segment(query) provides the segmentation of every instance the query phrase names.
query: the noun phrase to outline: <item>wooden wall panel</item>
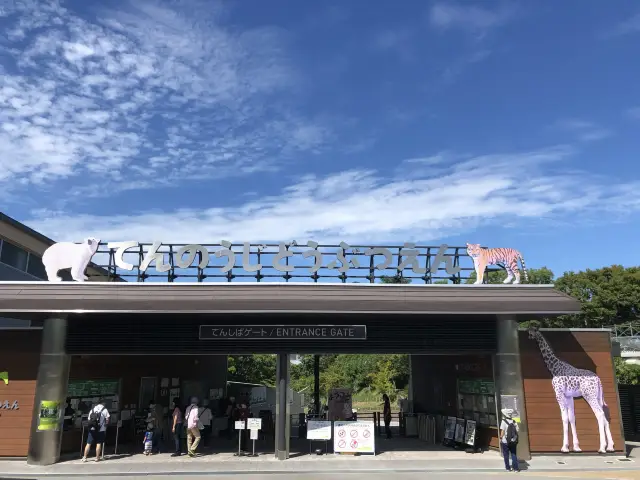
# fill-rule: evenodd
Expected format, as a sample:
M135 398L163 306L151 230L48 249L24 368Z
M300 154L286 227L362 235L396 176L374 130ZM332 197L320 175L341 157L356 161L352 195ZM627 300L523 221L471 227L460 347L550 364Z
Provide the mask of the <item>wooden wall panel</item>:
M0 410L0 457L26 457L28 450L40 351L41 331L35 330L0 330L0 371L7 371L9 375L9 382L7 386L0 380L0 400L3 404L5 400L12 404L14 400L18 400L19 410Z
M530 445L532 453L559 453L562 446L563 430L560 409L551 384L552 376L544 362L536 341L530 339L527 331L521 331L519 337ZM590 370L598 374L602 383L605 402L608 404L608 414L616 451L624 451L624 443L621 432L620 412L618 406L617 387L610 349L609 333L605 331L546 331L542 330L542 334L554 351L558 358L578 368ZM576 428L581 450L590 453L597 452L600 442L597 419L584 399L578 397L575 401ZM572 436L570 431L569 436L570 447L572 447Z

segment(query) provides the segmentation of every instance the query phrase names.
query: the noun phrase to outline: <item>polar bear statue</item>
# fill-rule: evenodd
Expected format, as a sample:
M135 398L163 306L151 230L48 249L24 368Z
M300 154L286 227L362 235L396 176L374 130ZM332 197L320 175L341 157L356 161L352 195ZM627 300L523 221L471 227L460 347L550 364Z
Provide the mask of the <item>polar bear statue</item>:
M96 252L99 246L100 240L95 238L88 238L79 244L68 242L63 242L57 243L49 247L43 254L42 259L47 275L49 281L61 282L62 278L58 276L58 272L62 269L71 268L71 275L74 280L80 282L88 280L85 271L91 259Z

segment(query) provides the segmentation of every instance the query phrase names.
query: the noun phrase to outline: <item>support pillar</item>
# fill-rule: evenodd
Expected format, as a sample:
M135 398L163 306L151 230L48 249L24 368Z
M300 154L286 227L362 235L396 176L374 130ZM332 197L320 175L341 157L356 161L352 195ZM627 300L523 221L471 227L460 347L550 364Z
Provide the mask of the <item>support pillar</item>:
M518 323L514 315L499 315L497 319L498 349L494 364L494 374L496 382L497 404L499 408L498 414L499 418L498 424L500 424L502 417L500 410L504 408L513 408L512 404L502 405L503 399L511 401L515 396L516 400L517 413L520 417L518 453L519 458L526 460L531 459L526 409L524 398L524 390L519 345Z
M62 435L63 406L66 399L68 384L70 360L65 350L67 323L66 318L49 318L44 321L42 336L42 343L32 418L30 441L27 462L31 465L50 465L59 461ZM38 430L38 424L41 401L59 402L59 406L61 410L60 421L57 428L46 430Z
M320 355L314 355L314 403L316 410L316 414L320 415L321 411L320 400Z
M276 420L275 443L275 455L278 460L285 460L289 458L290 420L290 411L288 398L290 367L290 356L287 354L277 354L276 384Z

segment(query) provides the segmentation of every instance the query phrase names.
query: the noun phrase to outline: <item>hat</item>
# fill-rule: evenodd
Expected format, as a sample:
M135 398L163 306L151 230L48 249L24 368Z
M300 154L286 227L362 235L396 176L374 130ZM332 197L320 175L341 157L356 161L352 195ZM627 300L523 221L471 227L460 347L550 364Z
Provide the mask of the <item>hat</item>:
M513 414L513 410L512 409L504 408L506 409L502 409L501 412L504 417L508 419L511 419Z

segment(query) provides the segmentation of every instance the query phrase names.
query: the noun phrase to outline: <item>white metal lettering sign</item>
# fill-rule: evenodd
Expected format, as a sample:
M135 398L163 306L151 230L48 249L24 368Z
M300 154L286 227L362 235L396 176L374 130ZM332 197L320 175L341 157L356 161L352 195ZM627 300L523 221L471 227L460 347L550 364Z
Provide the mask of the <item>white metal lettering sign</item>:
M235 429L238 430L244 430L245 428L245 422L243 421L236 421L235 424Z
M334 424L334 452L339 453L360 453L375 454L375 429L373 421L336 421Z

